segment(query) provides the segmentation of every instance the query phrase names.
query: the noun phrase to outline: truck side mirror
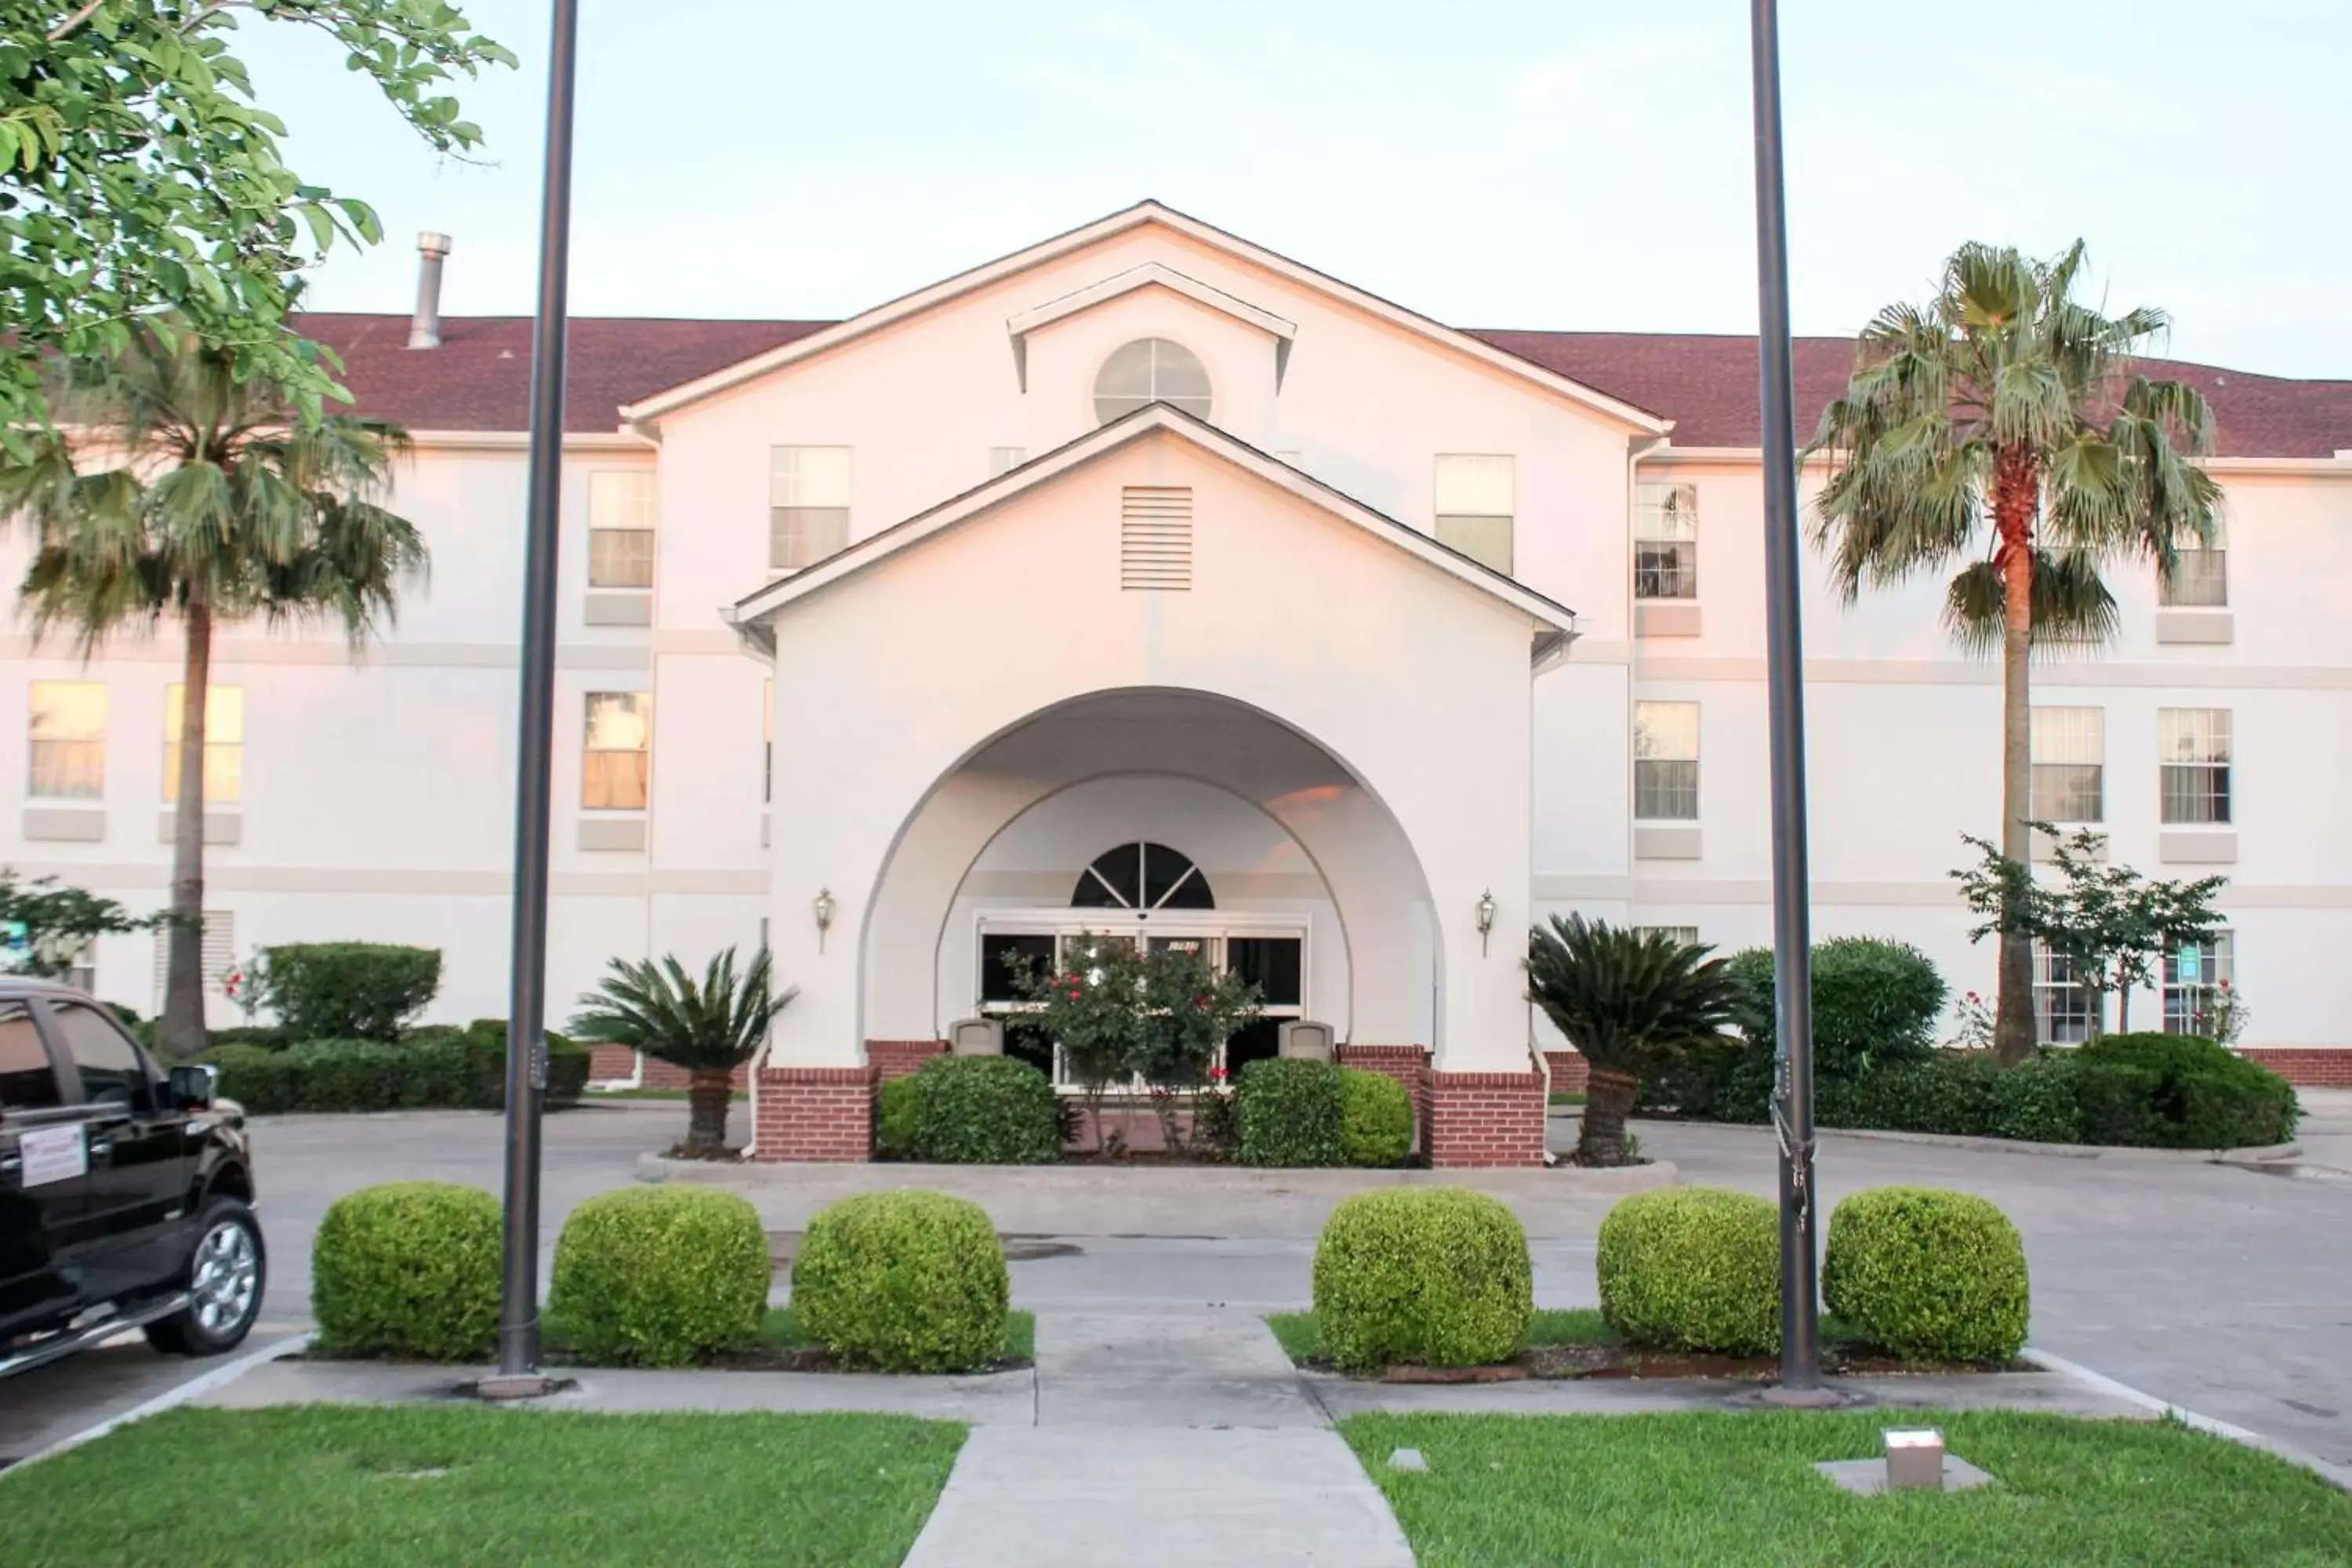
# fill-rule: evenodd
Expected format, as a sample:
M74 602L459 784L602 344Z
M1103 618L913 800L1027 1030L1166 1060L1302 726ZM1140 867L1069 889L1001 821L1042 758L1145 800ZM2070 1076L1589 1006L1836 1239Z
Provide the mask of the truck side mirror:
M209 1108L216 1100L219 1069L212 1065L183 1063L173 1066L168 1074L168 1092L171 1102L176 1109L199 1110Z

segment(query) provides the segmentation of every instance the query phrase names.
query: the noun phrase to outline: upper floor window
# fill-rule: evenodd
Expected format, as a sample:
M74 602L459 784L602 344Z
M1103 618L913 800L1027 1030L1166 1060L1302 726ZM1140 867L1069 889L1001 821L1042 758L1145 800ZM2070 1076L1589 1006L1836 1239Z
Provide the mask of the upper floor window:
M2229 710L2158 710L2159 734L2161 821L2167 824L2229 824L2231 820L2231 715Z
M1698 818L1699 705L1693 702L1638 701L1634 707L1634 816L1641 820L1695 821Z
M772 447L771 489L771 566L777 569L794 569L814 564L844 548L847 542L851 486L851 448L845 447Z
M1515 462L1511 455L1472 454L1440 454L1436 458L1434 480L1435 536L1440 542L1498 572L1508 574L1514 568Z
M36 681L31 684L30 698L28 795L41 798L95 799L103 794L107 690L101 683Z
M1684 600L1696 599L1696 538L1697 507L1696 486L1688 484L1643 483L1637 487L1634 545L1634 591L1637 598Z
M2226 542L2217 518L2211 541L2200 547L2180 549L2177 554L2177 569L2168 584L2159 577L2159 605L2168 607L2224 607L2228 606Z
M583 809L644 810L648 803L652 694L643 691L587 693L583 762Z
M1106 424L1156 401L1167 403L1205 422L1211 416L1211 385L1205 367L1193 353L1169 339L1150 338L1129 342L1111 354L1098 374L1095 388L1095 406L1098 423Z
M2037 819L2056 824L2095 824L2103 821L2104 712L2096 708L2035 706L2031 715L2032 815Z
M203 795L208 804L234 804L241 799L242 750L245 711L244 691L240 686L208 685L205 713L205 736L203 760ZM165 708L166 733L162 798L173 803L178 796L183 744L184 687L176 682L167 689Z
M641 469L593 472L588 477L589 581L593 587L643 588L652 585L656 496L656 475Z
M1636 934L1642 936L1658 935L1682 947L1692 947L1699 944L1698 928L1695 926L1635 925L1633 929Z

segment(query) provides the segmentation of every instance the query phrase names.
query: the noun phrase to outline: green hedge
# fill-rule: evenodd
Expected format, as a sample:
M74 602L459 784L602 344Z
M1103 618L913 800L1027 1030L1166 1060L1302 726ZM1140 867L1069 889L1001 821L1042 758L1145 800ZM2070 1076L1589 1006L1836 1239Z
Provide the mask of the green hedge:
M504 1025L494 1031L435 1027L415 1030L397 1041L315 1039L277 1047L235 1043L213 1047L198 1058L221 1069L221 1093L252 1114L368 1112L408 1109L502 1109L504 1100ZM586 1082L590 1058L587 1047L551 1033L547 1103L558 1108L577 1104Z
M327 1211L313 1243L311 1310L326 1348L337 1353L464 1362L486 1359L495 1348L501 1300L501 1208L497 1197L478 1188L415 1181L367 1187L337 1200Z
M1507 1206L1490 1195L1462 1188L1405 1187L1360 1194L1339 1203L1320 1235L1313 1267L1314 1309L1324 1352L1343 1371L1370 1372L1402 1363L1449 1367L1507 1361L1522 1345L1533 1310L1531 1262L1524 1230Z
M1950 1191L1896 1186L1856 1192L1839 1204L1831 1218L1822 1275L1823 1304L1865 1341L1911 1360L2006 1363L2025 1342L2031 1311L2026 1255L2017 1230L1997 1206L1977 1196Z
M278 1014L283 1033L294 1039L352 1038L391 1040L438 994L443 957L437 949L362 942L281 944L261 950L261 1000Z
M1778 1353L1780 1335L1779 1214L1768 1199L1725 1189L1694 1186L1644 1193L1622 1200L1605 1216L1599 1233L1596 1265L1601 1310L1609 1324L1635 1344L1748 1356Z
M913 1159L919 1122L921 1087L918 1074L903 1076L882 1084L877 1096L876 1151L878 1157L892 1160Z
M1240 1159L1251 1165L1291 1167L1337 1166L1347 1163L1345 1144L1345 1092L1341 1069L1331 1064L1299 1058L1268 1058L1249 1062L1240 1072L1235 1091Z
M666 1185L617 1190L582 1202L567 1218L556 1247L548 1311L572 1349L592 1364L682 1367L756 1341L764 1318L772 1268L765 1231L754 1205L739 1194L710 1188Z
M822 1211L810 1221L793 1266L792 1302L800 1329L846 1364L911 1373L968 1372L985 1368L1003 1353L1010 1279L1001 1243L985 1212L969 1200L930 1192L901 1191L851 1196Z
M1400 1164L1411 1151L1413 1130L1412 1100L1403 1085L1387 1075L1366 1070L1342 1068L1340 1073L1343 1103L1342 1152L1346 1163L1352 1166L1382 1167Z
M1045 1074L1031 1064L1008 1057L936 1057L908 1079L915 1088L898 1090L902 1101L911 1096L912 1111L901 1110L899 1126L909 1128L911 1158L946 1163L1044 1163L1058 1160L1063 1150L1056 1094Z
M2107 1036L2081 1048L2083 1062L2134 1069L2155 1079L2148 1104L2156 1119L2158 1141L2170 1148L2219 1149L2282 1143L2293 1138L2301 1110L2293 1087L2262 1066L2200 1037L2138 1033Z

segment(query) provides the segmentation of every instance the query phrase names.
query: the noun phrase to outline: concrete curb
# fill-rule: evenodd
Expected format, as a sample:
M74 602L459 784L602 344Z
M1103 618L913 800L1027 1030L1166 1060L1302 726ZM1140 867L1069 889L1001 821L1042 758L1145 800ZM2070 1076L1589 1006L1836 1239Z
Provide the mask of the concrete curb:
M2200 1431L2263 1452L2307 1469L2339 1489L2352 1493L2352 1468L2338 1465L2297 1447L2175 1405L2047 1352L2028 1345L2020 1354L2022 1360L2072 1378L2095 1390L2123 1400Z
M104 1436L117 1429L215 1392L260 1366L303 1350L314 1340L314 1333L304 1332L213 1368L121 1414L58 1440L26 1457L0 1475L0 1483L44 1460Z
M756 1189L803 1187L814 1176L872 1172L874 1188L917 1187L953 1190L994 1178L1033 1186L1061 1184L1080 1190L1121 1183L1246 1194L1254 1189L1296 1189L1304 1183L1340 1194L1392 1186L1461 1185L1498 1192L1597 1195L1636 1193L1677 1184L1678 1169L1670 1160L1609 1169L1585 1169L1572 1166L1420 1168L1261 1168L1233 1165L1167 1166L1038 1166L926 1164L908 1162L833 1163L682 1161L647 1152L637 1157L634 1178L642 1183L682 1182Z
M2166 1163L2200 1163L2256 1165L2294 1160L2303 1152L2298 1143L2215 1151L2053 1143L1976 1136L1911 1132L1884 1130L1817 1128L1817 1138L1890 1142L2070 1159ZM1630 1125L1666 1129L1691 1126L1748 1131L1769 1138L1773 1131L1769 1125L1692 1121L1637 1121Z

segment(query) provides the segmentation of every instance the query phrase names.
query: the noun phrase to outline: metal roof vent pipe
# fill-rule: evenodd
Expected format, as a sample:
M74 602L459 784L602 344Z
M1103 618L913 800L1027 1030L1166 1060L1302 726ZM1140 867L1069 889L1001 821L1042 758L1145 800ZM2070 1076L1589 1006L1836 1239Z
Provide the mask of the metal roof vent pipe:
M413 350L438 348L441 344L440 292L444 260L451 249L452 240L448 235L428 230L418 235L419 266L417 300L406 347Z

